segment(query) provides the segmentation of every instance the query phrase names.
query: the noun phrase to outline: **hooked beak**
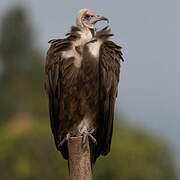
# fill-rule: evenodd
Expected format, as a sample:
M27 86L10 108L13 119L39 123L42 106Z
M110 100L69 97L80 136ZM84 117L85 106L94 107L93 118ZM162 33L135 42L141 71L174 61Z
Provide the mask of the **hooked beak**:
M95 15L95 19L93 23L94 24L98 22L99 21L103 21L101 20L107 21L108 24L109 22L108 18L107 18L104 16L97 15L96 17Z

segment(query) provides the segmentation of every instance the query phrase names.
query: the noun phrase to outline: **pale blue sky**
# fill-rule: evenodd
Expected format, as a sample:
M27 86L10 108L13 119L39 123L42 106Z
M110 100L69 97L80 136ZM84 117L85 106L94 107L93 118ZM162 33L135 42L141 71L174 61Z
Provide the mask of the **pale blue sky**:
M18 3L25 4L32 22L35 26L36 36L38 42L38 46L43 49L44 57L49 45L47 43L49 39L63 37L75 22L75 16L78 10L85 7L91 9L99 14L107 16L110 20L112 31L115 34L114 41L123 46L124 57L125 61L122 65L121 70L121 80L119 88L119 93L117 106L117 112L127 118L131 125L142 126L150 132L160 135L169 141L180 160L180 102L180 56L179 52L180 34L180 1L176 0L119 0L102 1L92 0L88 1L78 0L74 1L66 0L67 1L56 0L52 1L48 0L0 0L0 18L6 12L8 8Z

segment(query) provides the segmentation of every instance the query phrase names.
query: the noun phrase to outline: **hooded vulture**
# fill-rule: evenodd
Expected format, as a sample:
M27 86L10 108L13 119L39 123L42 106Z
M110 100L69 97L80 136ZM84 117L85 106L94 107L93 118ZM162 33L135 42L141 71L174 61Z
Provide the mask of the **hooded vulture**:
M69 137L79 136L83 136L83 142L88 136L91 153L91 162L93 165L99 155L107 155L110 150L113 127L114 112L114 108L117 95L120 70L120 61L123 60L122 56L121 47L108 39L114 34L111 34L108 26L99 31L94 28L95 23L102 20L109 21L106 17L98 15L90 10L88 9L83 9L78 12L76 19L76 26L72 26L71 31L66 34L66 38L62 39L55 39L48 41L51 45L47 53L45 69L45 88L48 96L49 104L49 112L52 131L57 149L61 152L64 158L68 159L67 141Z

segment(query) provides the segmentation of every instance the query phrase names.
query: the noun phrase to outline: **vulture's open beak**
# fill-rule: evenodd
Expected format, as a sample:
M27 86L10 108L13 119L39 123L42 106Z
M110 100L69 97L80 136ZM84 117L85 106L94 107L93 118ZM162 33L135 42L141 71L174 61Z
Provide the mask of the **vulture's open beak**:
M98 16L95 16L94 24L98 22L99 21L103 21L101 20L107 21L108 24L109 22L108 18L107 18L104 16L96 15Z

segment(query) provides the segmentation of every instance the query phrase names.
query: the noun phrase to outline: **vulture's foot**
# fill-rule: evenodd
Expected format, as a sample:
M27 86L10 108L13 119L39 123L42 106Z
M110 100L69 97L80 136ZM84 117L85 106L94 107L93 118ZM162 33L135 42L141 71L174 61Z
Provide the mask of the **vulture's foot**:
M66 135L60 143L59 142L59 147L63 145L65 142L66 141L68 141L70 137L70 133L67 133Z
M82 143L82 144L86 144L85 143L88 136L93 142L93 143L97 144L97 143L96 139L92 136L93 130L89 132L85 132L81 135L83 136Z

